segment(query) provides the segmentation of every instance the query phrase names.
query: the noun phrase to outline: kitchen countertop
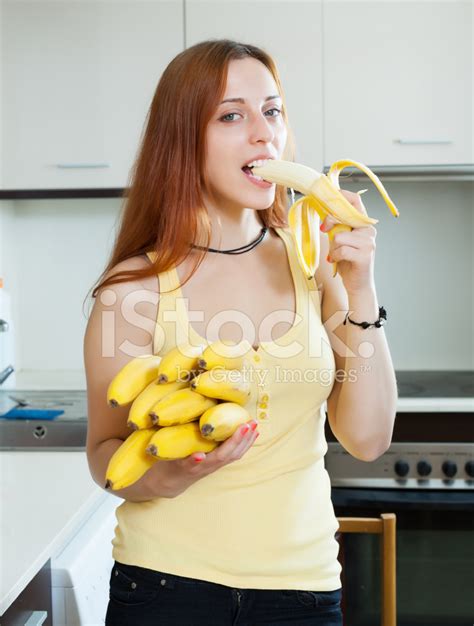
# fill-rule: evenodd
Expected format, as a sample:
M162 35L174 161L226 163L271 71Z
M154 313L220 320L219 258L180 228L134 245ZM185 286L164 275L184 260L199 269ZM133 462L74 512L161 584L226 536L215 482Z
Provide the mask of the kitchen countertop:
M423 370L396 370L397 383L399 387L399 396L397 402L397 411L443 412L456 411L469 412L474 411L474 394L471 381L474 377L471 371L467 370L451 371L435 370L431 371ZM21 395L21 390L64 390L66 398L68 393L84 394L84 419L87 420L86 403L86 386L84 372L80 370L54 371L20 370L16 376L16 388L11 388L7 381L0 387L0 391ZM427 388L420 387L419 393L410 391L410 395L406 395L404 391L412 386L416 389L420 382ZM457 398L456 389L458 379L462 381L462 385L470 388L463 389Z
M109 495L94 482L90 474L85 451L51 452L40 451L34 452L5 451L0 453L0 542L2 558L0 582L0 617L6 611L49 559L57 555L85 521Z
M12 419L0 419L0 451L48 451L85 450L87 434L87 390L80 385L80 372L49 372L36 373L23 371L17 374L16 387L3 385L0 389L0 416L15 408L17 404L25 403L25 411L29 408L59 409L63 412L52 420ZM396 409L397 413L474 413L474 373L469 370L396 370L398 393ZM77 388L72 386L73 381L77 383ZM323 408L327 413L327 402Z
M474 412L474 398L414 398L404 397L397 400L397 412Z
M13 391L14 389L19 390L56 390L60 389L69 390L86 390L86 379L84 370L27 370L21 369L15 372L15 382L12 381L13 375L4 382L0 388L3 390Z

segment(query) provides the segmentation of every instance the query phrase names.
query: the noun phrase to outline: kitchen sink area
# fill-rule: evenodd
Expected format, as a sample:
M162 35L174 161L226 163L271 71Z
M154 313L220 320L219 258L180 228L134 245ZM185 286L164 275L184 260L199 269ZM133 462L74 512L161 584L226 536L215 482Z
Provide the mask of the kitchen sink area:
M87 396L85 390L22 390L0 389L0 416L11 415L12 417L0 417L0 450L85 450L87 426Z

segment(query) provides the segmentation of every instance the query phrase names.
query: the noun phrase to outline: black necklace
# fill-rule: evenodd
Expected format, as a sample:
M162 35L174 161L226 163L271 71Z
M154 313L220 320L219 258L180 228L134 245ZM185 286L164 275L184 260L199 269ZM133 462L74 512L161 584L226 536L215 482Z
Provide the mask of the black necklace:
M241 254L250 250L257 246L263 239L268 229L265 227L263 227L259 236L256 240L244 246L238 248L227 250L220 250L189 244L194 248L204 250L206 250L210 252L226 254Z

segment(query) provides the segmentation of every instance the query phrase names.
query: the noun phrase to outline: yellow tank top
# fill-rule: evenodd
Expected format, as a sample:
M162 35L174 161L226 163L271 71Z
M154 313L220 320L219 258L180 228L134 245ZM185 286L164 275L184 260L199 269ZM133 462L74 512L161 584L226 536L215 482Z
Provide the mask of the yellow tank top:
M123 563L239 588L331 591L341 587L341 568L337 558L339 546L335 538L338 525L331 499L330 479L324 465L324 456L327 450L324 428L326 416L324 404L332 389L335 378L335 360L321 317L319 292L314 280L308 281L299 265L290 229L275 228L285 245L296 292L296 317L288 332L276 341L262 342L256 350L249 344L251 398L245 407L258 423L259 437L241 459L227 465L201 479L175 498L160 498L138 503L124 501L116 510L117 524L112 542L114 559ZM175 267L159 274L160 291L174 290L160 296L154 341L154 353L163 354L182 341L207 345L211 344L191 327Z

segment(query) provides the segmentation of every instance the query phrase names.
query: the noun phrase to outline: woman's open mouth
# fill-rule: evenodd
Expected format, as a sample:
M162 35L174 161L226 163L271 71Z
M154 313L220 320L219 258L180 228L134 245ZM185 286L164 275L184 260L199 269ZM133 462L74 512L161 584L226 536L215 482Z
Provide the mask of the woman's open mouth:
M247 179L251 182L258 187L265 189L271 188L275 183L271 183L264 180L260 177L252 175L252 169L248 166L242 166L242 170Z

